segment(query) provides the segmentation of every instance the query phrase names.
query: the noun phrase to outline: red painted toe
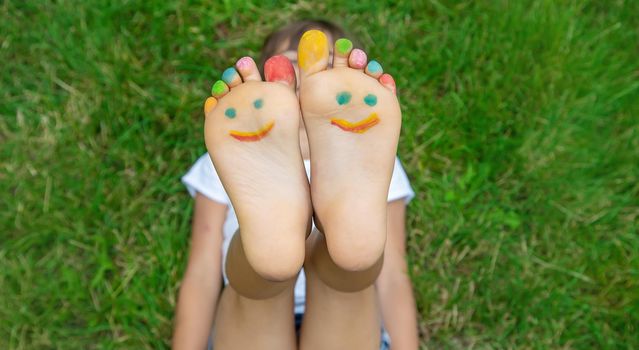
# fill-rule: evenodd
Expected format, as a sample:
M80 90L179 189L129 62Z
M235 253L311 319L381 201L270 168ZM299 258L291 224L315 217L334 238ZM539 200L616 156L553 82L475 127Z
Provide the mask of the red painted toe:
M295 72L293 67L289 59L282 55L278 55L270 58L265 62L264 70L266 81L273 82L283 82L291 86L295 87Z
M396 85L394 80L392 76L388 74L384 73L379 79L380 83L393 91L393 93L396 93Z

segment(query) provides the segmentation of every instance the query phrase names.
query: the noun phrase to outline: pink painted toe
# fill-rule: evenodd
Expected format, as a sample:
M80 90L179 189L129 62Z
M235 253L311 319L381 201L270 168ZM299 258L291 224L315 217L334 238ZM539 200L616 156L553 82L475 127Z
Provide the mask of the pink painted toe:
M235 67L240 74L244 82L249 81L260 81L261 77L257 66L254 61L251 57L245 56L240 59L236 62Z
M365 52L363 50L359 49L353 49L349 57L349 63L350 67L358 69L362 69L366 66L367 60L367 56Z
M251 57L245 56L247 57L243 57L236 62L236 67L240 70L245 70L251 68L254 63L253 59Z

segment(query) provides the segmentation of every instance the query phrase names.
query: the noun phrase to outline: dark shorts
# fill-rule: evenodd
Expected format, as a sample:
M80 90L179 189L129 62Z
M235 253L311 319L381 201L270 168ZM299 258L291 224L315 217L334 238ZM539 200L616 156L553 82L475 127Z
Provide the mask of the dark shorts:
M387 334L384 329L385 328L381 328L381 335L380 350L390 350L390 342ZM300 314L296 313L295 316L295 328L297 336L299 337L300 328L302 323L303 318L303 314L299 313ZM209 350L213 350L211 339L209 339L209 343L207 349Z

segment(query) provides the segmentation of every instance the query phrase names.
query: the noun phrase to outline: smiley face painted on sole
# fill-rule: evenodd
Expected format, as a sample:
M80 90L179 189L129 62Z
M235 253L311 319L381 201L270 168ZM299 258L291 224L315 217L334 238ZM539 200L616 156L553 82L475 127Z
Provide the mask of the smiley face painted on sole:
M253 141L258 141L266 136L273 128L275 123L274 121L271 121L257 131L250 132L233 130L229 131L229 135L236 139L240 141L248 142Z
M252 142L261 140L267 136L275 126L275 120L271 120L260 126L255 130L238 130L232 129L228 131L228 135L239 141L246 142ZM234 107L227 107L224 111L224 115L227 120L235 120L238 116L238 110ZM264 98L258 98L253 100L252 107L255 111L261 110L264 105ZM246 109L251 108L247 106L242 106Z
M204 107L207 144L217 142L227 142L234 145L238 142L253 142L262 140L266 138L277 139L293 124L298 123L300 118L299 103L295 94L295 72L289 59L282 55L271 57L265 64L264 69L266 81L262 81L255 62L248 56L238 60L234 66L223 71L221 79L214 83L211 90L211 96L205 102Z
M299 103L295 94L289 86L280 83L255 81L250 81L242 83L235 87L212 107L205 104L205 110L209 109L205 124L208 146L217 148L221 142L227 145L260 147L264 144L277 143L293 130L298 131L300 118Z
M373 111L365 118L355 121L350 121L345 119L335 118L330 119L331 124L336 126L342 130L347 132L358 133L364 133L381 122L377 113ZM351 102L352 96L348 91L344 91L336 94L336 101L338 105L345 106ZM362 102L371 108L376 106L377 102L377 95L369 93L362 98Z

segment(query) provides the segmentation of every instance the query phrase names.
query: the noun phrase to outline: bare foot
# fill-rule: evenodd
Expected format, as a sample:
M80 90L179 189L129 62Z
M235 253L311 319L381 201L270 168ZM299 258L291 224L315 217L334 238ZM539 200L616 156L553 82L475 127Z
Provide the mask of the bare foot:
M236 211L241 231L243 247L249 262L258 274L267 279L275 281L285 280L297 275L303 263L305 238L310 228L311 206L308 183L300 151L299 138L300 108L295 92L295 73L289 60L282 56L274 56L265 63L266 82L262 81L255 62L248 56L238 60L234 68L227 69L220 80L213 85L212 96L205 102L205 136L206 146L217 171Z
M300 103L309 141L311 161L311 196L318 228L325 234L330 255L339 267L352 271L360 271L372 266L383 253L386 237L386 211L388 190L394 163L401 123L401 111L395 93L395 84L391 76L383 73L381 65L375 61L367 62L366 54L361 50L352 48L352 43L345 38L335 41L333 67L329 69L329 42L322 31L312 30L305 33L301 39L298 50L298 60L301 76Z

